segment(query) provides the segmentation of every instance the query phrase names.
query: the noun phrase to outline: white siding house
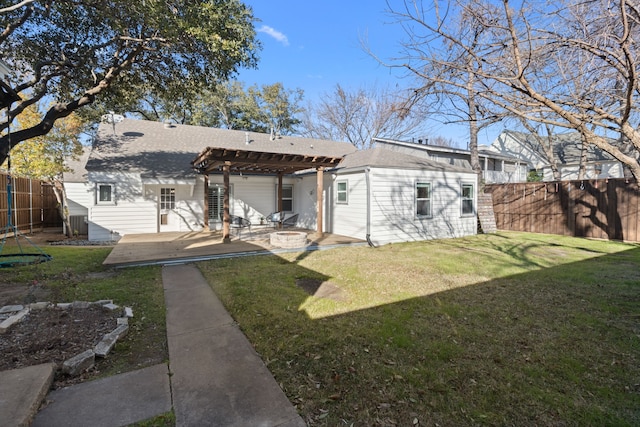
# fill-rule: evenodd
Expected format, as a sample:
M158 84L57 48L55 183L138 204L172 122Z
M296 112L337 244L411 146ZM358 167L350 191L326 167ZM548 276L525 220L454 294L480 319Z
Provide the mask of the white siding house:
M84 183L66 182L66 188L87 217L89 240L116 240L129 233L156 233L168 231L195 231L222 228L220 217L224 185L223 174L217 168L206 176L197 174L191 163L210 147L259 153L298 152L332 156L343 160L335 167L325 170L323 181L323 231L353 237L377 244L463 236L476 233L476 175L469 169L381 148L357 151L351 144L294 137L274 138L267 134L179 125L167 127L161 123L126 119L115 125L102 125L87 162ZM256 224L276 210L279 180L277 176L231 174L229 178L230 214L243 217ZM315 169L282 176L283 205L288 213L298 215L297 227L317 229L318 182Z
M86 165L86 180L84 184L91 197L85 198L89 240L117 240L123 235L133 233L155 233L171 231L200 231L208 224L211 229L219 228L223 178L221 174L209 174L208 193L205 189L205 176L197 174L191 163L202 151L211 146L228 147L247 147L252 150L283 152L304 147L319 154L330 153L339 157L356 150L351 144L286 136L273 138L268 134L182 125L169 125L150 121L125 119L117 124L101 124ZM276 210L277 180L274 176L246 176L232 175L230 213L247 219L258 225L260 220ZM282 187L287 189L288 201L294 204L287 210L296 212L306 210L305 198L298 187L298 179L285 176ZM71 189L76 184L69 182L64 185ZM208 209L209 218L204 217Z
M332 227L326 228L334 233L368 240L375 244L457 237L476 234L477 230L476 201L476 175L467 169L379 148L349 154L331 176L333 183L329 186L332 190L330 219ZM463 202L463 191L466 198Z
M87 172L85 168L90 152L90 148L85 148L81 156L77 159L73 159L66 162L67 171L63 172L63 178L66 195L66 207L70 220L70 224L78 233L83 235L87 234L88 216L89 208L93 205L94 193L92 186L89 181Z

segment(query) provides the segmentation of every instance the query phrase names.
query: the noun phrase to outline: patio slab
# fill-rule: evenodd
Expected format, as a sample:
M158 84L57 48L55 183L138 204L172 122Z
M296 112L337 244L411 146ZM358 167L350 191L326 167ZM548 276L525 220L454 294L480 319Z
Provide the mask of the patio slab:
M221 232L174 232L139 234L128 234L121 238L103 263L106 266L124 266L137 263L187 260L203 257L239 254L277 252L278 248L271 246L269 240L270 233L275 230L268 228L261 228L250 233L246 231L242 233L242 239L234 236L230 243L223 243ZM323 246L365 244L363 240L332 234L325 234L320 237L315 236L313 231L295 228L286 230L309 232L310 247L315 248Z

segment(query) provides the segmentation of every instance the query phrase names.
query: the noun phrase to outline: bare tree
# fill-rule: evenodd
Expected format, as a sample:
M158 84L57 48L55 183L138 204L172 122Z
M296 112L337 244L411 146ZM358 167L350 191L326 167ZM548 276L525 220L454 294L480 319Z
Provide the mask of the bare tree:
M407 38L402 44L404 53L390 63L382 62L389 66L406 68L416 84L411 97L407 100L406 109L415 109L446 124L465 124L468 129L471 168L479 174L481 170L478 151L478 133L484 128L500 120L500 117L483 98L477 96L477 92L482 89L477 74L483 65L475 51L481 48L487 30L483 20L461 8L459 15L451 19L448 10L441 10L439 2L435 2L433 8L424 8L422 2L415 2L404 1L404 8L393 9L388 1L389 13L403 26Z
M407 138L422 131L424 122L423 118L414 112L407 113L404 106L405 102L401 95L388 89L366 88L361 88L354 91L348 91L338 84L333 92L324 95L319 103L308 107L303 118L303 136L349 142L359 149L369 148L373 138L377 137L394 139Z
M403 12L396 12L414 35L410 40L418 47L426 43L463 52L467 60L439 60L435 63L447 70L450 75L473 75L475 97L493 109L529 121L576 130L582 134L585 141L609 153L629 169L636 179L640 179L640 132L637 127L638 115L637 99L640 94L639 73L639 46L633 41L640 39L640 10L635 2L628 0L561 0L557 2L519 2L516 9L506 0L497 5L490 0L451 0L446 2L434 1L428 10L420 0L405 0ZM463 19L481 26L481 34L473 45L459 31ZM416 54L397 64L415 73L426 60ZM447 80L454 87L462 91L468 88L467 80ZM627 142L626 146L614 143L606 136L613 133L618 141ZM429 88L432 82L425 79L425 87ZM469 68L469 61L477 66Z
M429 139L428 142L430 145L455 148L457 146L456 141L451 138L444 137L444 136L439 135Z

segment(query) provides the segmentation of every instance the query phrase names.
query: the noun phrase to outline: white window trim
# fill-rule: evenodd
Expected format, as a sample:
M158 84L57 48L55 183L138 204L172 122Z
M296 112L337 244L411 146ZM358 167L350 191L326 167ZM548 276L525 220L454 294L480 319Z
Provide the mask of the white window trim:
M349 197L348 192L349 194L349 189L348 180L340 180L336 181L336 204L347 205L349 204ZM340 192L339 188L340 184L345 184L345 190ZM340 194L344 192L345 198L345 200L340 200Z
M461 217L471 217L476 215L476 184L468 182L460 182L460 211ZM464 193L463 188L466 186L471 186L472 190L472 195L470 199L464 199L463 196ZM472 212L468 213L464 213L464 200L472 200Z
M283 196L283 206L285 200L291 200L291 210L284 210L284 207L283 209L285 213L291 213L295 212L295 191L294 184L282 184L283 190L286 186L291 188L291 198L289 198L285 199ZM275 188L275 204L277 208L278 200L278 185L276 185Z
M96 183L95 192L95 199L96 205L116 205L116 195L115 191L116 189L114 183L98 182L100 183ZM100 188L104 186L109 186L111 190L110 191L111 200L107 201L100 201Z
M414 187L414 215L419 219L426 219L433 218L433 186L431 182L425 181L416 181ZM429 215L422 215L418 214L417 209L418 200L429 200ZM418 184L427 184L429 188L429 199L418 199Z
M176 210L177 200L177 189L174 187L168 187L162 186L160 189L159 207L162 212L167 211ZM163 208L162 206L163 202L163 190L173 190L173 192L169 193L169 197L173 196L171 201L172 207L167 208L167 207ZM166 205L168 203L166 199L165 198L164 202Z
M229 202L230 208L229 206L230 212L229 212L232 216L234 213L234 184L229 184ZM218 191L224 191L224 187L223 184L216 183L210 184L210 188L218 188ZM211 216L211 212L209 212L209 219L210 223L220 223L223 221L219 218ZM207 203L209 203L209 195L207 195ZM221 199L223 200L223 195Z

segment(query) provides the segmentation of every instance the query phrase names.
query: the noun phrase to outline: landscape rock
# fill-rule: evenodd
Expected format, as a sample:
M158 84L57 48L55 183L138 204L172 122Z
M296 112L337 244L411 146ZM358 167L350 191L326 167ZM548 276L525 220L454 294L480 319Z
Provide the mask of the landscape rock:
M29 309L25 308L13 315L4 320L0 324L0 334L3 334L7 332L11 326L20 321L29 313Z
M95 354L93 350L87 350L63 362L62 372L69 375L74 376L78 375L93 366L95 362Z
M58 308L65 310L71 307L72 305L72 303L57 303L56 306Z
M94 305L101 305L112 304L113 302L113 300L99 300L92 303Z
M132 308L130 307L125 307L125 316L128 318L132 318L134 317Z
M91 305L91 303L86 301L73 301L75 302L71 303L71 307L75 309L85 309L90 307Z
M119 317L121 318L117 318L117 325L128 325L128 318L126 317Z
M105 357L111 350L117 341L119 339L127 334L129 327L130 326L122 324L118 326L111 333L105 334L103 338L94 348L95 355L99 357Z
M37 302L35 303L31 303L29 306L30 310L37 310L44 309L50 306L52 304L49 302Z
M119 308L119 306L110 302L112 303L104 304L103 303L103 308L113 311Z
M0 309L0 314L6 313L17 312L21 311L24 307L23 305L8 305L1 308Z

